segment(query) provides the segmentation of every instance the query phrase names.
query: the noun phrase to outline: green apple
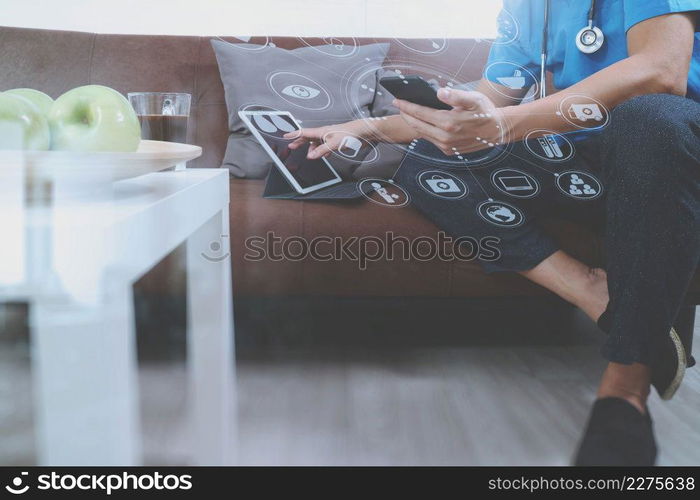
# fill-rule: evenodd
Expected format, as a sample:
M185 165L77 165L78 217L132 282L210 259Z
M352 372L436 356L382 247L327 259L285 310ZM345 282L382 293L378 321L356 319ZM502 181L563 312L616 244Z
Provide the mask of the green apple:
M73 89L63 94L54 102L48 119L51 132L51 149L56 150L87 152L136 152L141 139L141 130L139 121L135 112L125 97L114 89L98 85L88 85Z
M44 116L47 118L54 101L50 96L40 91L28 88L19 88L6 91L5 93L22 97L31 101L34 105L38 107Z
M48 150L50 143L50 134L47 120L38 107L28 100L22 97L6 93L0 93L0 150L14 150L18 149L31 150Z

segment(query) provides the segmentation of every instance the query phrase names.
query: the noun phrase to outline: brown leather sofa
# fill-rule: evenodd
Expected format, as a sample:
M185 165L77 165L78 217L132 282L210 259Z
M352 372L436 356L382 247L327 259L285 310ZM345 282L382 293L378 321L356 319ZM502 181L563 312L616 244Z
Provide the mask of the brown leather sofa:
M450 297L467 298L543 296L548 292L516 275L485 275L474 262L380 260L369 263L366 271L359 270L357 263L344 260L323 262L313 260L248 262L244 260L244 240L251 235L264 236L270 230L281 236L301 236L310 239L317 235L339 236L382 235L389 231L408 237L435 235L438 229L410 208L388 210L371 203L339 204L261 199L264 181L232 179L230 215L235 297L285 296L402 297ZM0 90L18 87L33 87L56 97L74 87L90 83L108 85L123 93L146 90L188 92L194 97L188 140L205 148L203 156L192 163L192 167L219 168L227 139L227 116L223 90L213 52L207 37L144 36L99 34L38 30L1 27L0 32ZM591 264L602 263L601 242L588 231L565 222L552 220L545 225L568 251ZM461 73L464 79L479 79L487 55L488 44L466 39L453 39L441 57L442 66L457 68L469 53L468 63ZM418 57L390 39L390 56L414 59ZM276 37L272 40L281 48L297 48L302 42L292 37ZM690 297L695 304L700 290L700 279L696 276ZM360 39L360 43L374 43L375 39Z

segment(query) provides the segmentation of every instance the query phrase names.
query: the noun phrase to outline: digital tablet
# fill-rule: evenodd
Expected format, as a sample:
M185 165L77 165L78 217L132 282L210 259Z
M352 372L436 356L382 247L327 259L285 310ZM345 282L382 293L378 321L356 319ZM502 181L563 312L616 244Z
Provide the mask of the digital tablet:
M277 167L298 193L305 194L342 182L341 178L325 158L317 159L307 159L307 153L309 147L308 143L292 151L288 146L294 139L286 139L282 137L287 133L297 131L301 128L290 112L276 111L240 111L239 115L248 128L272 159Z

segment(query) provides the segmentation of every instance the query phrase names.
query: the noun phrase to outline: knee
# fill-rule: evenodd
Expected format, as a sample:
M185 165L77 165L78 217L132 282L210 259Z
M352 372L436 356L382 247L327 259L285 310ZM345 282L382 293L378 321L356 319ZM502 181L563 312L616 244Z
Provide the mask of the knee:
M620 104L611 112L610 131L616 140L625 141L627 147L632 146L646 147L657 144L661 141L676 143L686 136L698 112L697 103L680 96L668 94L648 94L634 97Z
M652 180L659 176L664 176L667 183L672 177L683 175L681 165L695 164L700 154L696 121L700 105L683 97L667 94L655 94L635 97L619 105L613 110L605 141L609 149L613 154L612 161L621 175L631 173L637 178L642 176Z

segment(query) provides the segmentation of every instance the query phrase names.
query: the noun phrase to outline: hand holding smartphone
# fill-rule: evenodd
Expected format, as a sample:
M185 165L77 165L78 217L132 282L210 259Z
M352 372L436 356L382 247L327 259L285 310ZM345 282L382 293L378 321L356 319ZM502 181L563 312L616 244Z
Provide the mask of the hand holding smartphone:
M417 75L408 75L406 76L396 76L384 77L380 79L380 84L396 98L404 100L420 105L441 110L451 110L453 107L445 103L440 100L437 95L437 91L424 79Z

